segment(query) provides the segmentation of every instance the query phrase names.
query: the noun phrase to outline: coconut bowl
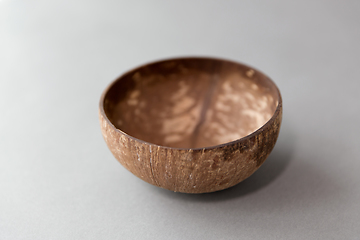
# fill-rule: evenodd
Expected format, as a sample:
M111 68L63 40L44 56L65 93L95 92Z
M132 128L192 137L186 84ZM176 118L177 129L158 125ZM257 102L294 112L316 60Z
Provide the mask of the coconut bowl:
M192 193L202 193L218 191L235 185L252 175L264 162L272 150L278 137L282 116L282 100L279 90L272 80L258 70L240 63L220 59L191 57L164 60L144 65L127 72L111 83L101 96L99 111L101 130L106 143L114 156L125 168L141 179L156 186L177 192Z

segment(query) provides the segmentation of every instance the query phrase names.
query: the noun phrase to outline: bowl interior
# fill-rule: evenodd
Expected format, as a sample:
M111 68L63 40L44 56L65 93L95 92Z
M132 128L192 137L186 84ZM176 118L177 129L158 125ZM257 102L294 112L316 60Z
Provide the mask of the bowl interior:
M164 146L182 148L199 148L212 146L230 142L249 135L264 125L273 115L277 107L280 96L277 88L274 83L261 73L251 68L241 64L222 60L202 58L188 58L163 61L143 66L129 72L122 76L111 85L103 97L104 111L107 117L114 126L127 134L144 141Z

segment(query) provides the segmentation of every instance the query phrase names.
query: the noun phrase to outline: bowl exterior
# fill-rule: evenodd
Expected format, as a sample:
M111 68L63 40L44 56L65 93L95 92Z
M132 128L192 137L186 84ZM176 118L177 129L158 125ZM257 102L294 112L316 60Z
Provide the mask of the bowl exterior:
M280 95L278 106L272 118L263 126L252 134L238 140L228 143L212 147L193 149L185 149L165 147L145 142L130 136L114 127L107 118L100 104L100 109L99 113L101 129L104 138L110 150L117 160L127 169L135 175L145 181L156 186L177 192L192 193L202 193L218 191L228 188L237 184L252 175L264 162L274 147L279 134L282 117L282 103Z

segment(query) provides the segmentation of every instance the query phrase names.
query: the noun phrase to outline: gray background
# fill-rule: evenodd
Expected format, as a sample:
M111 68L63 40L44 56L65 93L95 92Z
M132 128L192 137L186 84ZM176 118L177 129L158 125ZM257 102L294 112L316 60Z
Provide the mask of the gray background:
M360 1L265 1L91 1L87 0L63 1L40 1L0 0L0 239L360 239L360 150L359 145L360 99L359 95L360 31ZM270 76L280 88L284 103L283 124L278 142L273 152L265 163L253 176L231 189L211 194L191 195L176 193L154 187L140 180L124 169L111 155L100 133L97 111L100 94L109 83L124 71L149 61L172 57L196 55L221 57L243 62L254 66Z

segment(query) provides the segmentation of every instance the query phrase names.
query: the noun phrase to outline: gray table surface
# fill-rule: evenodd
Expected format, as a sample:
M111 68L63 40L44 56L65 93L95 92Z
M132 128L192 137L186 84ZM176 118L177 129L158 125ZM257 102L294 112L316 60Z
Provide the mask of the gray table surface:
M42 0L38 1L0 0L0 239L281 239L360 239L360 130L360 80L360 1L279 1L146 1ZM177 56L212 56L231 59L252 65L269 75L279 87L283 95L284 109L283 125L276 147L264 165L248 179L233 188L212 194L194 195L175 193L152 186L135 177L121 166L110 153L101 135L98 120L98 102L101 93L108 84L120 74L133 67L150 61Z

